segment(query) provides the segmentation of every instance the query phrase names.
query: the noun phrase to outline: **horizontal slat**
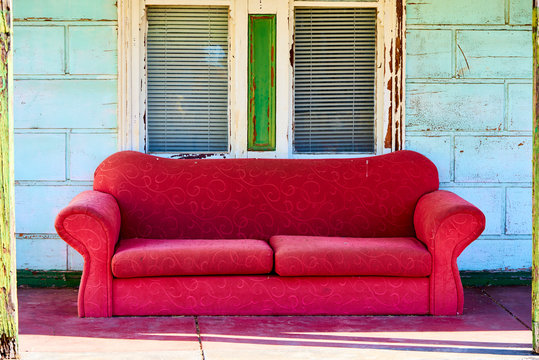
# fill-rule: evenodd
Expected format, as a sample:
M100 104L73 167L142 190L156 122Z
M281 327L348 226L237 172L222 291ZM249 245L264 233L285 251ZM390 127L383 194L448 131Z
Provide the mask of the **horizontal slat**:
M346 119L353 119L349 121L357 121L358 118L369 120L373 120L370 113L363 113L359 111L345 113L331 112L327 111L323 113L314 113L301 114L297 115L297 119L303 117L306 119L310 119L310 122L301 122L296 124L295 128L300 128L306 126L313 126L319 123L326 124L333 119L339 119L339 122L346 122ZM373 127L373 123L365 121L367 122L361 122L356 124L356 126L363 127Z
M339 142L344 142L355 143L365 141L372 140L373 131L357 130L355 132L353 128L344 129L340 132L336 132L331 128L320 128L319 131L313 133L309 131L299 132L295 138L296 143L300 143L304 141L309 142L324 141L334 139L339 139ZM329 136L320 133L324 131L331 131L333 135ZM350 134L354 134L354 138L350 140Z
M310 110L302 110L305 112L309 111L312 117L313 116L317 116L322 117L324 113L325 113L332 110L338 109L343 107L343 105L341 104L337 104L334 106L323 106L317 107L316 111L315 109L309 108ZM371 116L370 118L374 119L374 115L373 111L374 103L373 105L363 109L358 109L357 111L367 112L366 113L370 112ZM302 108L307 109L308 105ZM298 112L296 109L295 113L297 114ZM295 120L302 120L298 118ZM308 123L307 119L304 120ZM298 126L297 121L296 121L296 126L297 124ZM316 115L319 114L321 115Z
M212 130L208 127L204 128L186 128L179 132L166 132L162 129L157 130L149 132L149 134L157 134L154 137L154 141L157 141L165 139L172 141L179 142L183 142L204 141L208 141L208 133L210 132L215 135L220 135L222 136L226 134L226 129L223 131ZM188 137L182 136L186 134L190 136Z
M205 98L204 95L209 99L213 99L218 95L227 96L227 89L212 88L204 90L197 89L193 88L189 90L183 89L177 91L172 87L166 90L162 89L157 89L153 88L148 91L149 95L161 96L163 97L173 99L171 100L177 99L177 95L182 95L182 101L192 98L198 98L200 99Z

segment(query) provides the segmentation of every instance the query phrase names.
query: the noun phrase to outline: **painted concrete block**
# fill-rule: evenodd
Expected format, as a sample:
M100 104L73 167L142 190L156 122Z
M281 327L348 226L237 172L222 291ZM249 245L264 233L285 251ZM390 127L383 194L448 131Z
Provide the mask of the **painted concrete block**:
M117 74L117 31L115 26L69 26L69 73L74 74Z
M532 234L532 188L507 188L506 197L507 208L506 209L506 233L509 234Z
M487 137L482 136L472 137L460 137L458 135L455 139L455 182L462 182L486 183L497 182L531 182L532 166L532 138L527 136L513 137L497 137L493 136Z
M532 131L532 105L531 107L533 91L532 84L508 84L508 130L517 131Z
M509 0L509 23L519 25L525 24L526 25L531 25L532 21L532 7L529 0Z
M406 23L411 24L505 24L505 0L453 0L449 1L445 0L407 0L407 10Z
M15 134L14 138L15 150L14 152L15 180L65 180L66 148L66 134Z
M452 61L452 31L448 30L407 30L406 61L406 74L408 78L449 78L453 76Z
M117 80L16 80L14 86L14 106L15 128L116 128L117 88Z
M16 233L55 233L54 222L57 213L70 202L73 197L79 193L86 190L91 190L91 186L19 186L15 186Z
M406 131L418 130L437 131L453 131L494 130L502 128L504 119L504 84L444 84L422 83L407 84L406 109Z
M470 30L468 31L457 31L457 76L471 78L532 78L532 37L530 31L512 31L508 30L492 31Z
M484 188L475 187L459 188L455 187L451 188L448 187L443 189L451 191L478 207L485 215L486 219L486 226L483 235L498 235L503 233L504 228L502 211L504 204L503 188Z
M71 174L70 178L74 180L93 180L93 173L100 162L113 153L117 151L117 134L71 134L70 143L70 164Z
M64 53L64 47L65 41L64 36L65 26L24 26L16 25L14 28L14 56L14 74L62 74L65 72Z
M66 270L66 263L67 245L62 239L17 239L16 244L16 261L18 269L45 270Z
M430 137L424 136L417 136L407 135L406 140L406 149L416 151L428 157L437 166L439 174L440 182L449 182L451 179L451 156L452 150L451 148L450 137L446 136L434 136Z
M68 253L67 264L68 270L74 270L79 271L83 270L84 262L82 255L81 255L71 247L69 245L68 247Z
M468 246L459 257L457 262L460 270L512 270L527 269L531 267L532 253L532 243L531 238L527 240L477 240Z
M15 0L16 5L13 8L15 20L113 20L117 19L117 11L116 0L94 0L90 1L86 0Z

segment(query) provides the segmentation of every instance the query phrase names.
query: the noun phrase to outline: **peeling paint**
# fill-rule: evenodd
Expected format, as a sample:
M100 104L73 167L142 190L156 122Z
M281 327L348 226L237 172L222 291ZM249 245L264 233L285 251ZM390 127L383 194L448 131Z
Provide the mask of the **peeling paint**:
M395 41L396 45L395 60L396 86L394 87L395 95L395 106L397 113L397 119L395 119L395 133L394 150L401 150L403 147L403 135L404 113L403 105L404 83L404 70L403 66L404 62L404 41L405 37L404 22L405 5L402 0L396 0L397 22L397 35Z
M384 141L384 146L387 150L392 148L392 130L393 126L392 119L392 112L393 108L392 103L389 105L388 120L386 135ZM387 90L392 91L392 80L389 80L387 84Z
M405 5L402 0L396 0L392 20L395 24L393 37L387 40L387 44L384 48L384 53L385 63L387 64L385 77L386 81L385 89L387 94L386 117L387 121L384 140L384 149L399 150L403 148L404 136L403 132L404 122L404 88L405 84L404 77L404 52L405 32L404 27L405 15Z
M171 158L178 159L202 159L214 157L221 157L225 158L226 156L225 155L227 154L217 153L184 153L182 154L175 154L170 156Z
M25 18L18 18L14 20L16 21L48 21L52 21L52 18L48 17L29 17Z
M379 85L383 86L383 141L382 148L384 152L390 151L401 150L404 146L404 105L405 81L404 76L405 58L404 46L406 33L404 27L406 8L403 0L397 0L389 5L383 18L384 26L390 27L390 30L386 31L384 37L383 62L378 66L384 66L384 73L383 82Z
M44 21L48 22L57 20L50 17L26 17L24 18L16 18L15 21ZM118 20L114 19L101 19L81 18L76 18L68 20L71 21L92 22L115 22Z
M292 42L289 53L289 58L290 64L294 69L294 58L295 40L295 35L292 35Z
M15 233L16 240L17 239L24 239L28 240L33 239L59 239L59 237L57 234L49 233Z

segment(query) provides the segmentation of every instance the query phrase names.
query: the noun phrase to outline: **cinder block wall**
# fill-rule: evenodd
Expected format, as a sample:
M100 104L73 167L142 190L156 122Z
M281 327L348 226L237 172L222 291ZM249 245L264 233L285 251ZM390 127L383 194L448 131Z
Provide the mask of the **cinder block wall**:
M532 75L531 1L525 0L414 0L407 3L406 147L423 153L432 159L438 167L443 188L453 191L479 206L487 218L486 229L483 236L466 250L459 259L459 268L473 270L527 268L531 266L531 227Z
M443 188L454 191L478 205L487 214L487 228L484 235L463 253L459 261L460 269L517 269L531 266L531 62L531 3L527 0L414 0L407 3L407 111L406 126L407 148L419 151L430 157L438 165ZM82 269L82 259L54 234L53 221L56 214L76 193L91 188L92 169L105 157L117 149L117 10L114 0L14 0L15 130L17 266L22 269Z
M14 80L15 154L17 263L18 269L82 269L82 258L57 237L53 226L55 215L76 194L91 187L92 172L99 162L117 149L117 9L113 0L14 0Z

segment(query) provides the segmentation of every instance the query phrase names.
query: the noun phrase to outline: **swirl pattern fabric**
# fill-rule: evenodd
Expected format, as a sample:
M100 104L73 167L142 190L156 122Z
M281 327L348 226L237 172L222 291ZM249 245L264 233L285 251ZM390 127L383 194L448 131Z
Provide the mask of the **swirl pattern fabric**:
M125 239L120 241L117 249L112 259L112 271L114 276L118 278L124 278L156 276L191 275L209 275L226 274L230 275L243 274L262 274L271 272L273 265L273 252L271 248L265 241L248 239L228 240L193 240Z
M114 279L113 284L114 299L113 310L114 315L247 315L328 315L427 314L429 310L429 278L355 277L288 277L253 275L246 276L159 277L155 278Z
M84 257L84 269L79 292L79 316L143 315L273 315L418 314L453 315L463 312L463 293L456 260L463 249L479 236L484 228L485 218L479 209L452 193L438 190L438 175L435 165L419 153L405 151L359 159L230 159L182 160L166 159L130 151L115 153L103 162L95 172L94 190L81 193L56 217L57 233ZM270 244L275 248L275 262Z
M349 159L215 159L196 160L160 158L132 151L115 153L102 162L95 172L94 189L113 195L118 202L122 215L121 238L185 239L235 239L246 238L267 240L275 234L356 237L414 237L413 212L416 204L421 195L438 189L438 174L433 162L416 152L404 151L369 158Z
M55 227L59 235L78 252L84 257L84 268L79 290L78 305L79 316L112 316L112 276L110 262L118 239L120 228L120 214L118 206L115 200L111 195L94 191L86 191L77 195L66 208L60 211L55 222Z
M282 276L353 276L358 275L422 277L429 276L431 272L431 255L424 245L415 238L352 238L297 236L274 236L270 238L270 243L275 252L275 272Z
M431 313L435 315L445 315L462 314L464 301L462 285L457 264L457 258L465 248L481 234L485 227L486 220L484 214L475 206L455 194L448 191L440 190L424 195L419 201L415 211L414 220L418 238L426 244L433 257L433 272L430 277L431 297L430 303Z

